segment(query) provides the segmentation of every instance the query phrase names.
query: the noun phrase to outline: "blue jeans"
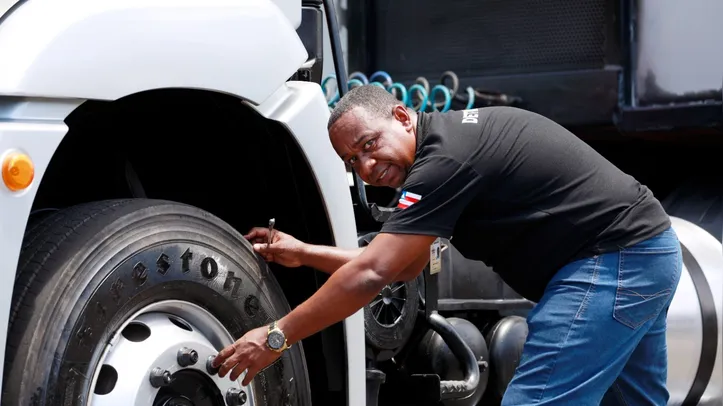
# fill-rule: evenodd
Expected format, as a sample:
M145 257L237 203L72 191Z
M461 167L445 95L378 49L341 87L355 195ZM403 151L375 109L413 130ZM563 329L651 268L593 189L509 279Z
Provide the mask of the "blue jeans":
M529 332L517 370L503 397L502 406L543 405L616 405L627 406L648 405L663 406L667 404L669 396L666 386L667 372L666 324L667 312L677 286L682 269L681 249L675 232L671 229L631 247L573 262L560 269L548 285L542 298L527 316Z

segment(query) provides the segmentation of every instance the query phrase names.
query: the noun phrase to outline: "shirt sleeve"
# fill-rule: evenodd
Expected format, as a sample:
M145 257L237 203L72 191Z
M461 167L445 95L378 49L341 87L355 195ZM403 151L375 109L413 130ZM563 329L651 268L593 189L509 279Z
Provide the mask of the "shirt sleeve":
M447 156L438 155L427 157L413 168L403 186L403 191L396 210L382 226L381 232L386 233L413 234L431 235L450 239L458 219L469 203L477 196L479 184L479 176L470 165L459 162Z

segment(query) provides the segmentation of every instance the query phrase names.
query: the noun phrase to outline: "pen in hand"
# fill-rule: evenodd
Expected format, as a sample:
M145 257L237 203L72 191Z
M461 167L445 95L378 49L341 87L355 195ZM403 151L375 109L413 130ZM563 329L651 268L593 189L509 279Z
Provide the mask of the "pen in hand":
M272 239L273 231L275 224L275 218L273 218L269 220L269 223L268 228L269 232L267 238L267 248L272 243Z

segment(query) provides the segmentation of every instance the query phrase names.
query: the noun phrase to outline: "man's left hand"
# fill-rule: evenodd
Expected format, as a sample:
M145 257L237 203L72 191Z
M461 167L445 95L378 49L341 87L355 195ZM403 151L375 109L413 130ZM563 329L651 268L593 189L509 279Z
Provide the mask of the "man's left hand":
M247 369L249 369L241 385L247 386L257 373L271 364L281 356L281 354L270 349L266 344L268 327L264 326L251 330L233 344L226 347L218 353L213 362L214 367L220 366L218 374L222 378L231 371L230 378L233 382Z

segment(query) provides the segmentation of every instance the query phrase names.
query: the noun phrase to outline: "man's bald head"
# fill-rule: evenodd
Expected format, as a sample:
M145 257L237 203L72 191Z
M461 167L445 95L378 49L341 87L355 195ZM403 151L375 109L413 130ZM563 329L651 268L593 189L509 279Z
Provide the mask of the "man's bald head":
M417 115L394 96L384 89L374 85L364 85L351 90L340 100L332 113L328 123L329 135L334 148L341 158L355 170L366 183L379 186L399 187L405 179L413 163L416 150L416 127Z

